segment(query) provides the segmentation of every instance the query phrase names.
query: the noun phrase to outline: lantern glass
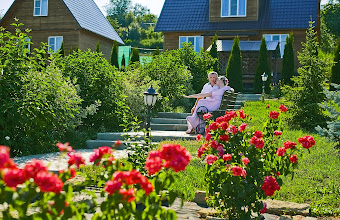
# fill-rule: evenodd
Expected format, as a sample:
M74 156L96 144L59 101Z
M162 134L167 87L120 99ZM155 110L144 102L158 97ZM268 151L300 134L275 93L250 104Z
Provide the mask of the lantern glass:
M149 94L145 94L144 97L144 101L147 106L152 106L153 104L153 95Z
M265 73L264 73L260 76L262 76L262 81L265 81L263 82L267 81L268 77L269 76Z

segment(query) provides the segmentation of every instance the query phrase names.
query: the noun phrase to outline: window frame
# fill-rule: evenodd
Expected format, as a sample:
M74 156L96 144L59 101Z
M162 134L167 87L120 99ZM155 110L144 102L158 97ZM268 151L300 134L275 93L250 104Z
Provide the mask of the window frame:
M27 42L27 46L26 44L29 54L31 51L31 46L30 48L31 44L31 38L26 38L25 41Z
M57 42L57 38L61 37L62 41L61 40L62 44L64 40L63 37L64 36L49 36L48 39L48 54L54 54L61 48L57 49L56 48ZM50 45L50 39L53 38L55 39L55 42L53 50L52 49Z
M181 43L180 39L182 38L180 37L185 37L186 39L186 41L185 42L188 43L188 38L193 37L194 37L194 44L192 46L194 47L194 51L198 53L202 52L201 51L201 48L200 51L196 51L196 43L197 37L201 37L202 39L201 46L202 44L203 51L204 49L204 36L194 35L196 36L179 36L179 49L182 48L182 46L181 48L183 42Z
M44 14L43 16L42 11L42 7L43 9L42 2L44 0L34 0L33 16L36 17L44 17L48 16L48 0L46 0L46 8L47 6L46 11L46 15ZM40 11L39 15L36 15L35 12L36 7L37 9L36 5L36 2L39 1L40 3Z
M231 0L221 0L221 17L246 17L247 15L247 0L243 0L245 1L245 14L243 15L239 15L239 4L240 6L239 1L241 0L237 0L237 15L231 15ZM228 1L229 6L228 7L228 15L223 15L223 9L222 4L223 6L223 1Z
M287 40L282 41L282 36L285 35L286 35L286 39L285 37L286 40L287 38L289 35L290 34L263 34L263 37L267 36L265 35L270 36L270 38L271 40L269 41L274 41L279 42L280 52L281 58L283 58L284 52L284 48L286 43L286 41ZM279 41L275 40L273 40L274 35L275 36L279 36ZM282 43L283 42L285 43L283 46ZM282 46L283 48L280 47Z

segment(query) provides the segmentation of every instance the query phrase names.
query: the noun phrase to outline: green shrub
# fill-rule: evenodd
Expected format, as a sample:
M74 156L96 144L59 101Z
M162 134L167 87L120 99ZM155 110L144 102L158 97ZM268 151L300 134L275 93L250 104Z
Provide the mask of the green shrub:
M235 92L241 92L243 91L242 72L242 60L241 53L239 45L239 38L235 36L231 53L228 62L227 66L226 75L228 77L229 81L229 85L233 88L234 88Z
M213 70L218 73L219 73L219 64L218 57L217 44L216 44L218 39L216 33L214 37L213 37L210 53L211 57L215 58L216 60L213 66Z
M79 50L62 59L58 58L57 62L65 76L70 78L75 84L79 88L78 93L83 100L82 107L85 109L97 102L100 102L100 106L95 114L87 116L84 120L84 126L95 129L101 128L105 131L106 130L114 131L119 129L119 125L129 116L128 109L125 103L126 96L122 93L123 89L122 84L122 79L120 73L100 54L89 50L83 52Z
M266 82L265 83L265 93L269 94L270 92L271 75L269 62L268 59L268 54L266 44L264 36L261 41L261 44L259 54L258 61L256 69L254 81L254 85L253 92L256 93L262 93L262 84L263 84L261 76L264 72L265 73L268 75L268 78Z
M140 58L138 49L134 48L132 48L131 58L130 61L131 61L130 64L137 62L139 62L139 60Z
M295 58L294 55L294 51L293 47L294 43L294 37L292 33L287 37L286 41L282 63L282 68L281 81L285 84L292 85L293 83L291 79L293 76L295 72L294 63Z
M292 114L291 121L294 125L307 129L314 129L317 125L324 126L327 118L324 114L322 109L319 104L325 101L325 95L323 89L323 85L325 81L327 73L327 67L331 64L325 59L320 57L318 52L319 48L317 36L313 26L313 22L310 22L306 37L306 42L301 43L303 47L301 53L299 53L298 58L301 66L298 70L299 76L293 77L292 79L296 86L294 87L286 86L284 89L286 98L292 102L291 110Z
M331 83L340 84L340 37L337 42L337 45L334 54L334 62L335 62L333 66L332 67L331 79ZM331 85L331 89L334 90L334 89Z
M115 40L112 48L112 49L110 61L111 61L111 65L117 67L115 68L119 69L118 58L118 44Z

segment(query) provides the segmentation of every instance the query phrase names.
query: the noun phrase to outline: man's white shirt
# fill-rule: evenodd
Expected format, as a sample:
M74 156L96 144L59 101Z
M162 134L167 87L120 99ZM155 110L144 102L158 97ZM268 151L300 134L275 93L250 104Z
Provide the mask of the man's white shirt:
M210 83L206 83L203 87L202 91L201 92L202 94L209 93L215 90L219 89L219 88L216 84L213 86L212 87ZM206 97L206 99L213 98L211 97Z

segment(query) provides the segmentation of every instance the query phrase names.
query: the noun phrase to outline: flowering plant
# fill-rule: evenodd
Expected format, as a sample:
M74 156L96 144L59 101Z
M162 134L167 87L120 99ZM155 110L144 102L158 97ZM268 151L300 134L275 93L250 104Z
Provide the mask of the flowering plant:
M294 142L290 141L286 141L282 144L281 136L283 132L280 114L284 114L288 109L284 105L280 105L280 111L270 111L268 119L261 131L246 127L249 116L244 113L243 110L226 112L224 116L218 117L215 121L209 120L206 129L206 135L204 143L198 150L198 156L206 161L206 170L205 179L208 185L207 198L208 204L219 210L222 216L228 216L229 219L250 219L251 212L264 213L267 207L259 200L268 196L272 196L280 187L282 183L281 175L288 175L292 172L298 161L297 154L301 150L301 146ZM297 140L304 148L308 149L316 144L312 136L306 136Z
M178 172L185 169L192 157L187 150L179 145L168 144L155 151L150 152L145 167L151 176L148 177L133 169L131 164L125 164L113 158L113 150L109 147L102 147L95 149L89 160L95 166L104 167L98 178L97 186L104 201L100 205L101 212L94 213L92 219L150 219L154 218L161 219L176 219L175 211L161 207L162 202L166 199L171 206L178 194L167 190L175 181L169 169ZM77 175L77 169L85 164L85 160L79 153L75 153L70 145L58 143L57 146L64 156L68 155L68 168L56 174L49 172L47 167L39 160L35 160L25 165L24 169L19 169L9 155L9 148L0 145L0 202L3 206L2 214L4 219L13 219L16 215L20 220L29 217L33 219L83 219L85 212L93 212L94 207L85 202L74 202L75 191L88 194L92 203L96 204L96 194L85 189L94 183L89 176L77 186L72 185L67 181Z

